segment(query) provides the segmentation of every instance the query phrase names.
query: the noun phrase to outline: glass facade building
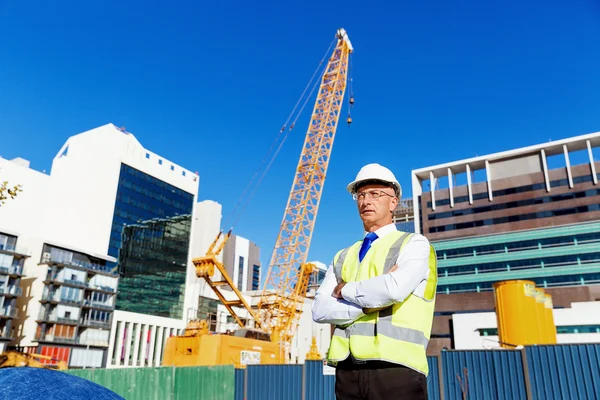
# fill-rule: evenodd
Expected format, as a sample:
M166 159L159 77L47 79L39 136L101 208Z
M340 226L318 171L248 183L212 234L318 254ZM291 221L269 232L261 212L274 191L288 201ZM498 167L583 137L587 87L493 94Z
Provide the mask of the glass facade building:
M115 309L180 319L183 314L183 308L194 195L184 191L122 163L119 180L108 255L118 258L118 269L120 278Z
M525 279L534 281L540 287L547 288L551 287L595 284L600 283L600 222L586 223L526 231L515 232L498 235L459 239L434 243L438 258L438 292L447 294L452 293L491 291L493 282L512 279Z

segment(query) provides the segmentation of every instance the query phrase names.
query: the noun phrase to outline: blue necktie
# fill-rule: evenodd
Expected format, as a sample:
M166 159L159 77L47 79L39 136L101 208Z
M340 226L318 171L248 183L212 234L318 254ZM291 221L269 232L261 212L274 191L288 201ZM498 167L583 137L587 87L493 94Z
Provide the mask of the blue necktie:
M370 247L372 242L376 240L378 238L377 234L373 232L369 232L365 237L359 252L359 262L362 262L363 259Z

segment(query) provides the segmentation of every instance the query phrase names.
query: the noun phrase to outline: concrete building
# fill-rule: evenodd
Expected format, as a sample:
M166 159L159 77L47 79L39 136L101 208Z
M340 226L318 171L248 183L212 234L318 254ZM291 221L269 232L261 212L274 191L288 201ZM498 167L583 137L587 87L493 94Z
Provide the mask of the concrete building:
M260 248L256 244L249 240L238 235L232 234L225 245L223 252L223 263L228 274L232 279L237 289L243 292L256 290L260 289L261 275Z
M414 232L414 218L413 199L412 198L408 199L400 199L398 205L393 213L393 222L398 230L405 232Z
M318 261L313 261L309 263L315 264L317 268L312 274L309 283L309 291L313 290L316 291L323 281L325 277L328 267L325 263Z
M195 214L201 206L196 205L199 182L198 175L144 148L131 133L108 124L69 138L53 160L52 169L49 175L30 169L27 160L0 160L2 178L23 186L23 192L0 208L0 232L16 239L18 246L29 249L18 254L12 251L2 253L13 258L0 260L4 266L22 259L23 275L20 283L24 292L20 311L9 311L13 320L10 325L2 321L3 337L11 335L13 345L37 348L50 337L56 345L58 335L49 328L59 319L71 328L60 330L68 333L90 331L90 321L101 323L105 329L105 315L100 313L90 314L85 302L112 304L116 309L110 317L110 335L104 357L108 367L160 365L162 347L167 337L180 331L185 327L188 311L196 308L199 280L195 275L190 248L202 248L206 243L194 243L194 221L212 219L212 214L205 217ZM59 287L65 294L65 299L81 301L74 309L69 309L53 303ZM13 272L0 282L13 288L18 277ZM77 263L60 258L68 253ZM7 293L2 304L13 305L6 300L13 293ZM122 277L118 285L113 281L117 273ZM84 346L81 335L72 338ZM79 324L66 324L66 320L75 321L75 315ZM117 289L116 297L108 289ZM207 242L201 234L197 240ZM49 253L51 258L44 258L44 253Z
M438 252L438 305L435 309L440 312L445 295L491 293L493 282L515 279L530 279L549 293L551 288L600 284L600 192L597 173L600 163L595 161L594 152L600 144L600 132L576 137L419 169L412 172L415 231L427 236ZM456 308L443 311L446 315L436 315L437 332L430 345L431 351L452 344L451 328L445 327L440 331L440 325L447 323L448 316L465 309L459 305L467 301L458 299L451 302ZM480 306L481 300L473 300Z
M17 236L11 235L4 232L0 232L0 353L6 349L6 345L15 339L15 327L14 320L18 315L18 301L22 294L21 281L25 259L29 256L28 250L17 247Z

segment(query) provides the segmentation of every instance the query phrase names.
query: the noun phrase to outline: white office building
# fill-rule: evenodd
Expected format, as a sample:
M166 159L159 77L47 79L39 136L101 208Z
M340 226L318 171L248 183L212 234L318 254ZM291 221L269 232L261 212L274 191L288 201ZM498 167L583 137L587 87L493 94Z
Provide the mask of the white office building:
M46 340L48 347L60 347L67 343L75 350L90 343L106 345L102 363L110 367L159 366L165 339L185 328L187 311L196 307L198 281L192 261L216 237L220 222L220 205L214 202L197 203L199 180L198 175L144 148L134 135L109 123L69 138L54 158L50 174L34 171L24 159L7 160L0 158L0 176L12 184L22 184L23 192L0 208L0 236L12 239L13 247L0 246L0 268L0 299L0 341L27 347L41 346L40 338ZM73 366L77 366L85 356L61 350L53 350L46 353L59 358L78 359ZM13 295L19 287L25 291L20 299ZM97 365L99 355L87 353ZM103 328L92 333L92 323ZM63 328L56 329L59 319ZM83 319L92 315L92 322ZM108 321L104 312L110 312Z
M260 288L261 273L260 248L253 242L243 237L232 234L228 240L223 250L223 261L226 271L233 281L236 288L243 292L257 290Z

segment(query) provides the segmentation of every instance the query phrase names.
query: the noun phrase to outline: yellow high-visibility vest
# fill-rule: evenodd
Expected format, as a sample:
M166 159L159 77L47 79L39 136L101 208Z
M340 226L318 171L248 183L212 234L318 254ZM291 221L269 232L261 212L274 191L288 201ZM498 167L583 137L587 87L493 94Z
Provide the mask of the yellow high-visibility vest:
M437 260L435 250L430 244L429 263L429 276L423 298L411 293L403 302L394 304L384 309L366 314L350 325L335 327L327 357L329 365L334 366L351 355L358 360L381 360L403 365L428 375L426 351L432 329L437 281ZM414 234L396 231L374 241L361 263L358 256L362 241L358 241L353 245L337 253L334 259L334 269L338 282L352 282L364 280L387 273L396 263L398 256Z

